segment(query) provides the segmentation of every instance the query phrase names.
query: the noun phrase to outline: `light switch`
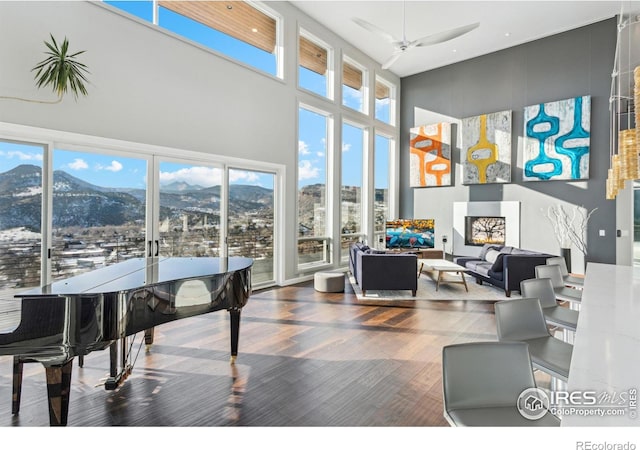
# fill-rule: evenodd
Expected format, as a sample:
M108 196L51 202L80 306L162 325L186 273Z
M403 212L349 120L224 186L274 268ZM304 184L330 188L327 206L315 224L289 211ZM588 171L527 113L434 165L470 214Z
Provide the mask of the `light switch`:
M605 230L601 229L600 231L599 229L599 236L605 236Z

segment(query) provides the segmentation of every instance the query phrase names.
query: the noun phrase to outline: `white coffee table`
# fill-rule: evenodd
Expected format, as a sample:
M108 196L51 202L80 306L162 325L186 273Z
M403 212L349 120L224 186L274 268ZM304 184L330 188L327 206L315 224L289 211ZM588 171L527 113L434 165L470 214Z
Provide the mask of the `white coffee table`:
M463 284L468 293L468 288L464 274L467 269L464 267L447 260L441 259L418 259L419 266L418 277L424 272L436 282L436 291L438 290L441 283L452 283ZM449 277L445 278L445 274L452 274L455 273L459 274L460 278Z

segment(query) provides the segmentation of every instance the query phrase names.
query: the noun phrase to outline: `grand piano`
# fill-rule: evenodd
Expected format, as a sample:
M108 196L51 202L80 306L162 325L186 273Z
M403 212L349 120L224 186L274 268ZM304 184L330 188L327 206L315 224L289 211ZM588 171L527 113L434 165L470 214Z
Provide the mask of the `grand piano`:
M238 257L220 258L159 257L132 259L16 294L21 304L20 322L14 330L0 334L0 355L13 355L13 383L12 414L19 413L24 362L37 362L43 364L46 376L50 426L67 425L73 359L77 356L81 366L84 356L93 351L110 349L110 373L105 383L106 390L113 390L126 380L132 369L130 338L141 332L146 345L152 345L154 327L172 321L226 309L230 315L231 364L235 362L238 352L240 314L251 293L251 275L252 259Z

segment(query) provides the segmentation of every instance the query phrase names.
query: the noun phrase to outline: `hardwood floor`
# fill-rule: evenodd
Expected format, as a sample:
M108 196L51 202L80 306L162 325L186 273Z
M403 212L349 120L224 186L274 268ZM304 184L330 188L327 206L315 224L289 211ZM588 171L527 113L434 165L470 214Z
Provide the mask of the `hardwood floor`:
M235 367L229 364L229 317L222 311L169 323L156 328L155 342L147 354L143 345L132 374L123 386L113 392L97 386L108 371L108 351L93 352L86 356L83 369L74 361L68 427L123 425L133 426L447 426L442 414L441 349L446 344L496 339L492 301L358 301L349 284L345 293L331 294L315 292L312 281L292 286L254 292L242 313L239 354ZM12 358L0 356L0 426L49 426L44 371L41 363L25 364L21 411L16 417L11 414Z

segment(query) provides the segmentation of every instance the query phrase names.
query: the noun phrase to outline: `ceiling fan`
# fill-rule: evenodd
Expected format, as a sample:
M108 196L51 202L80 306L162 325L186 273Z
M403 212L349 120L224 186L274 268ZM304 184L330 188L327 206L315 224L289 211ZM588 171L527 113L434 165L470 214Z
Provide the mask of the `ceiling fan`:
M403 0L403 35L401 40L397 38L378 27L360 18L351 18L355 23L373 33L378 35L393 45L395 49L392 55L387 61L383 63L382 68L387 69L398 60L403 53L413 48L427 46L445 42L466 34L479 26L479 23L475 23L448 30L438 33L422 37L422 38L410 41L406 37L406 24L405 3Z

